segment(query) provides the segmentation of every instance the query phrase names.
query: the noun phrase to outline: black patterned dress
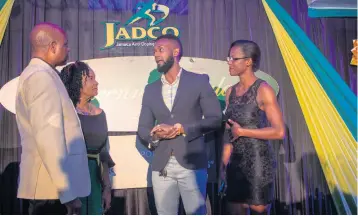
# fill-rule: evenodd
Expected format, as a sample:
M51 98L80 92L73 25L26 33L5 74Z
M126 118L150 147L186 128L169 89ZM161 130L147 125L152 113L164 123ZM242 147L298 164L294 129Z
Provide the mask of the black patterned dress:
M245 137L239 137L236 141L232 142L233 146L233 151L230 162L227 168L227 200L231 202L245 203L252 205L263 205L270 204L273 198L273 192L275 169L275 162L272 148L267 140ZM233 87L229 98L229 102L226 113L229 118L238 123L244 128L254 129L267 127L267 121L265 113L259 107L256 101L257 92L259 87L263 80L257 79L242 96L237 96L235 88L237 84ZM231 139L232 135L230 130L227 130L226 137Z

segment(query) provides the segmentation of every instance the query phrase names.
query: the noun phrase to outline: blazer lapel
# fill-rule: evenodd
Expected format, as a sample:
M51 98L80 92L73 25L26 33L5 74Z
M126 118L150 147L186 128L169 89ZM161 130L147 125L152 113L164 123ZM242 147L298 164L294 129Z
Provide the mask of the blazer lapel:
M184 90L185 90L186 77L187 73L183 68L182 71L182 72L180 76L180 79L178 87L174 101L172 109L173 111L178 101L182 95Z
M163 94L162 95L162 90L163 84L161 80L160 80L157 82L156 89L155 93L159 96L158 99L159 100L158 103L159 101L158 105L159 105L165 110L168 112L170 112L170 111L166 105L164 101Z

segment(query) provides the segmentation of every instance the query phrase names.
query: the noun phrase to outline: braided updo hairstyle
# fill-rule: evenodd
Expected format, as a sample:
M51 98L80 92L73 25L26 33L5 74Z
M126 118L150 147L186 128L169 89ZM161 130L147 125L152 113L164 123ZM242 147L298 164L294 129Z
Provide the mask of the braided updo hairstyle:
M261 52L259 47L255 42L248 40L237 40L233 42L230 47L229 53L232 48L237 46L240 47L245 56L252 59L252 67L254 72L258 70L260 65Z
M89 67L86 63L79 61L74 62L76 63L72 63L66 66L61 70L60 77L66 88L70 98L72 101L75 107L80 101L80 91L82 87L82 78L84 74L87 78L89 75L90 68Z

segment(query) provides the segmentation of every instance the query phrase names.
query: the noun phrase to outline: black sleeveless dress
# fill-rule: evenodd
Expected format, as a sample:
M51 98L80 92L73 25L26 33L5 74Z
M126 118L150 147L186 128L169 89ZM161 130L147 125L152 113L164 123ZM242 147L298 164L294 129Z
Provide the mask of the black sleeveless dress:
M275 162L273 150L267 140L245 137L240 137L233 143L233 152L227 168L227 200L231 202L245 203L252 205L263 205L270 204L273 198L273 192L275 169ZM244 128L254 129L267 127L267 121L265 113L258 106L256 99L258 89L263 80L257 79L242 96L237 96L235 88L237 84L233 87L229 98L229 102L226 113L229 118L238 123ZM225 137L232 139L231 131L228 129Z

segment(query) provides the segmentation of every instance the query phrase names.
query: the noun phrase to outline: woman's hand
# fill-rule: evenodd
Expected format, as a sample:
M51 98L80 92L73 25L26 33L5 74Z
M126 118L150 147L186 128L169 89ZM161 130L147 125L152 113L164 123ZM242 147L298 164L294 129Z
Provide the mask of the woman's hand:
M229 162L233 148L233 147L231 143L227 143L225 144L224 144L222 156L222 162L224 166L225 168Z
M107 212L111 207L111 183L110 179L109 172L108 162L104 162L106 163L102 163L103 167L102 176L103 184L102 182L103 187L102 192L102 207L104 212L103 213Z
M239 138L241 135L242 137L242 131L241 133L242 128L238 123L230 119L228 121L231 125L232 123L231 130L233 137L234 138L230 141L232 142Z
M104 213L108 211L111 207L111 188L109 186L105 186L102 193L102 206Z

